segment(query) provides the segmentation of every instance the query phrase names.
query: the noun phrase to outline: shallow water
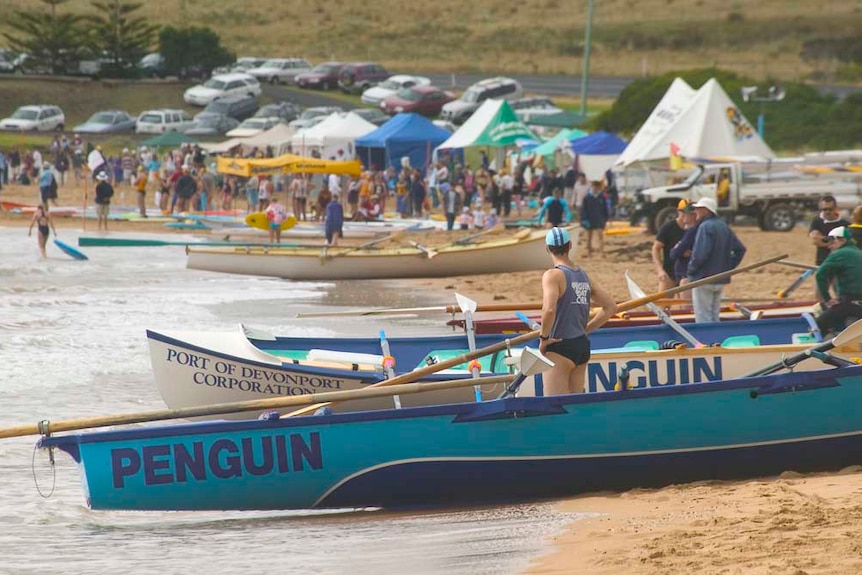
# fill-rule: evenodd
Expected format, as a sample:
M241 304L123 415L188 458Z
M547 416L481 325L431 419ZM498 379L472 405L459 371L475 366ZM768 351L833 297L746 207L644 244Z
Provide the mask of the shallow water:
M36 244L23 228L0 229L0 426L164 408L151 377L145 334L147 328L229 329L239 322L274 332L307 335L375 335L382 326L390 336L447 331L442 317L385 322L374 318L296 320L295 313L330 306L411 306L447 303L386 282L306 283L187 271L182 247L120 248L85 248L90 261L73 261L49 244L49 260L40 261ZM324 512L126 513L89 511L84 505L77 468L67 456L58 452L54 471L41 451L33 460L35 437L0 440L0 575L54 572L103 574L124 569L136 574L188 574L193 567L212 573L270 571L286 574L315 573L507 573L520 571L542 549L548 537L570 518L546 503L462 510L398 512L366 511ZM76 246L79 232L61 230L61 240ZM47 499L40 496L34 478L42 492L53 494Z

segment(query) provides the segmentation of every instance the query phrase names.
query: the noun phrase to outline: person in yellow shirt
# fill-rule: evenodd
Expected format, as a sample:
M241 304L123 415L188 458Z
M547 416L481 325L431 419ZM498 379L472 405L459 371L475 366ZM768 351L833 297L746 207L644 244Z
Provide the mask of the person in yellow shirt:
M719 206L730 206L730 180L728 170L722 170L719 175L719 176L716 188L716 196Z
M134 186L137 192L137 200L140 216L145 218L148 217L146 213L145 199L146 195L146 188L148 181L148 175L144 166L138 166L137 173Z

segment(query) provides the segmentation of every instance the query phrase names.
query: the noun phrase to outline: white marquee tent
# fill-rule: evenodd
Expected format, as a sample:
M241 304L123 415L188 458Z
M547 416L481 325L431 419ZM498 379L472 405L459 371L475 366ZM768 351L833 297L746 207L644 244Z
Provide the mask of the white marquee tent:
M668 158L672 144L679 148L679 155L688 158L725 157L756 157L764 159L775 158L774 153L742 114L717 81L713 78L708 81L685 103L688 85L677 79L616 163L624 166L640 161L658 160Z
M293 153L308 156L314 150L318 151L323 159L335 158L341 160L349 160L355 157L354 141L359 138L377 129L377 126L369 122L360 116L352 112L345 113L334 113L318 124L306 130L301 131L291 136L291 141Z

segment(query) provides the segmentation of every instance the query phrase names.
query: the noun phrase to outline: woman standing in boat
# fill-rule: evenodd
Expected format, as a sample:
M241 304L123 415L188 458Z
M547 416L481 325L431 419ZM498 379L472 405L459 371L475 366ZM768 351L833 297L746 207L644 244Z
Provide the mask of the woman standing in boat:
M42 258L47 259L46 246L50 229L53 229L56 236L56 229L52 218L49 211L45 208L43 204L39 204L35 211L28 230L28 236L32 236L32 229L35 224L38 230L38 243Z
M587 335L604 324L616 311L616 303L604 289L589 278L584 270L570 260L571 243L569 234L565 228L554 227L546 234L546 248L551 256L554 267L544 273L542 281L543 294L542 315L542 326L540 330L540 351L555 363L554 367L543 374L544 395L554 395L583 392L586 368L590 355L590 343ZM590 320L590 304L592 300L601 307L599 313Z

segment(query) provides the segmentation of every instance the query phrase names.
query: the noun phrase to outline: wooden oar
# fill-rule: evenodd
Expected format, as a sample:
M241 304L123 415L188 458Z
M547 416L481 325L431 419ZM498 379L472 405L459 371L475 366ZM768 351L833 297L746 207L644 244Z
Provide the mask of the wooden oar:
M409 244L425 254L428 259L432 259L438 255L438 252L431 248L422 245L417 242L413 241L409 241Z
M654 303L649 303L645 306L656 315L661 321L689 343L696 348L706 347L698 340L686 329L677 322L667 313ZM634 298L644 297L645 293L630 276L627 270L625 276L630 296Z
M777 263L787 266L792 267L808 270L817 270L819 266L815 265L809 264L793 261L785 260Z
M469 243L475 239L489 234L499 232L505 230L505 227L502 222L495 226L484 231L468 235L460 238L451 243L454 245L460 245L464 244ZM528 236L531 230L526 230ZM522 232L518 232L519 234Z
M333 254L329 254L324 251L321 255L321 262L323 262L360 250L369 248L381 243L399 238L405 233L405 229L399 229L385 236L361 244L357 246L348 247Z
M507 339L487 347L439 362L433 365L420 368L393 378L373 384L368 388L391 386L415 381L432 374L508 348L537 338L540 333L538 329L511 339ZM629 310L675 294L684 292L700 286L716 282L735 275L761 267L785 258L785 254L721 273L644 297L626 301L616 307L618 312ZM330 404L322 403L297 410L285 415L289 417L311 413Z
M275 410L290 407L328 402L340 402L436 391L472 386L476 383L468 378L436 382L410 383L381 388L369 386L364 389L282 397L170 410L159 410L56 421L0 428L0 439L30 435L39 435L99 427L122 425L174 419L182 419L251 411ZM513 378L512 374L481 378L481 384L496 384L510 382Z
M453 304L444 306L433 306L406 308L363 309L355 310L304 312L296 314L295 318L344 317L380 316L387 315L411 315L443 313L448 314L455 314L460 312L459 308ZM524 302L522 303L490 304L478 304L476 312L502 312L541 309L541 302ZM662 298L655 301L656 305L665 307L692 306L691 301L674 298ZM777 302L779 298L721 298L724 303L746 303Z
M742 376L740 377L754 377L771 374L782 369L789 368L811 357L816 357L816 353L822 353L848 345L862 338L862 319L856 321L830 340L816 345L804 351Z

